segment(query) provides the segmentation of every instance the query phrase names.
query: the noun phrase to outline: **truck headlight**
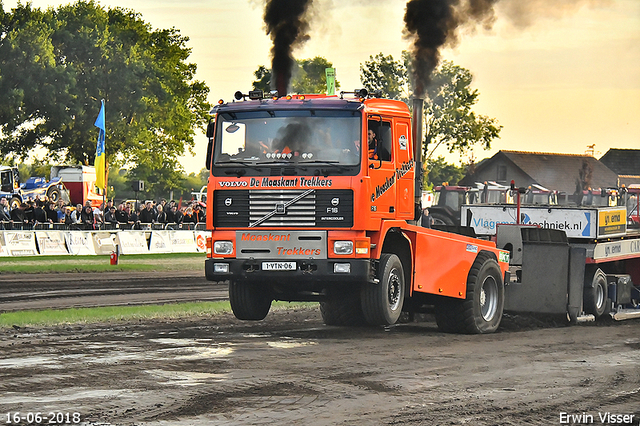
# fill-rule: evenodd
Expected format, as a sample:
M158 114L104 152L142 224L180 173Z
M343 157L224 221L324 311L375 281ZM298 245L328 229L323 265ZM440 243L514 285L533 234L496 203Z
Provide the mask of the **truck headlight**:
M333 252L338 255L349 255L353 253L353 245L354 247L353 241L334 241L334 243Z
M233 243L230 241L216 241L214 244L214 254L224 255L228 255L232 253L233 253Z

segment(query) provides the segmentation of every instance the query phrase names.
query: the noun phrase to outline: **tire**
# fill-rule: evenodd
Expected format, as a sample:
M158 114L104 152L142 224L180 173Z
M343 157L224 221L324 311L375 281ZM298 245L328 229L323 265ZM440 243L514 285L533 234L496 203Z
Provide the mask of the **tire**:
M605 273L600 269L598 268L593 271L593 274L585 274L585 284L583 301L585 312L595 316L596 320L604 316L609 311L610 300L608 297L608 287Z
M504 286L500 268L496 260L488 252L482 252L476 258L468 274L466 296L465 300L460 300L449 298L440 300L436 305L435 309L436 323L441 331L456 333L481 334L493 333L497 330L501 322L504 306Z
M54 187L50 187L47 191L47 197L50 203L51 202L57 203L57 202L60 198L60 191L58 188Z
M334 299L320 302L320 310L324 324L332 326L363 326L366 322L363 313L359 296L359 294L355 294L353 295L347 295L341 299Z
M270 310L272 300L265 290L261 288L257 285L252 283L230 281L229 286L229 298L231 307L234 314L239 320L251 320L256 321L264 319Z
M433 225L441 225L452 226L454 225L454 221L450 218L444 215L439 214L437 213L433 213L435 214L431 214L431 216L433 220Z
M13 197L12 197L10 201L10 205L11 209L14 209L19 207L22 202L22 201L19 197L15 196Z
M361 302L362 309L366 322L372 325L391 325L396 323L402 311L404 301L405 289L405 284L403 267L401 262L397 255L393 254L382 254L379 264L378 269L379 282L377 284L365 283L362 288L361 295Z

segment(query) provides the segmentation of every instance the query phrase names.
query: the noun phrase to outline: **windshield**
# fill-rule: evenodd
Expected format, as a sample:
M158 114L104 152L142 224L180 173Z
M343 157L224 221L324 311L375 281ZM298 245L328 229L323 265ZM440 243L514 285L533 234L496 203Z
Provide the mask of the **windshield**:
M325 165L353 166L359 164L361 140L361 118L358 112L352 111L292 110L288 111L261 111L226 113L220 113L217 119L214 164L225 166L234 164L252 166L266 164L326 163Z

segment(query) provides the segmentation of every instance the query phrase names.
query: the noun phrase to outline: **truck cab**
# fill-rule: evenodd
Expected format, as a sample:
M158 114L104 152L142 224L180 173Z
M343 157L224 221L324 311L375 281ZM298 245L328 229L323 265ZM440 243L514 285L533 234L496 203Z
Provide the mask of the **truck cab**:
M253 93L236 95L237 102L220 102L214 110L214 119L206 132L210 139L206 163L211 170L207 193L207 229L211 230L205 264L206 278L213 281L229 281L229 295L233 312L240 319L259 320L265 317L273 300L298 301L319 301L326 324L356 323L361 320L373 324L389 325L396 322L402 310L422 303L411 300L413 294L431 294L463 300L467 297L466 279L478 258L479 265L489 262L494 299L490 304L490 329L497 327L502 280L507 264L493 243L423 228L416 224L421 212L421 190L416 170L422 170L414 158L421 151L414 146L415 121L406 103L398 101L368 97L358 91L346 96L303 95L269 98ZM502 258L503 270L497 263Z

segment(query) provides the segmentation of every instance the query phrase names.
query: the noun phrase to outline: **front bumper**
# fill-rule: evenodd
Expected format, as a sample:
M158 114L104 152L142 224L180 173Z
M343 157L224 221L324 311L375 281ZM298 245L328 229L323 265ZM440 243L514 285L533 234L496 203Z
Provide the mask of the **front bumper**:
M205 267L206 278L211 281L225 281L223 280L263 283L267 282L272 283L276 282L280 285L320 290L328 285L342 285L352 283L374 282L374 275L371 259L313 259L295 260L296 268L291 270L262 270L262 262L278 262L273 259L220 259L206 258ZM216 272L215 264L228 264L228 272ZM344 268L347 263L349 272L335 272L335 264L341 264Z

